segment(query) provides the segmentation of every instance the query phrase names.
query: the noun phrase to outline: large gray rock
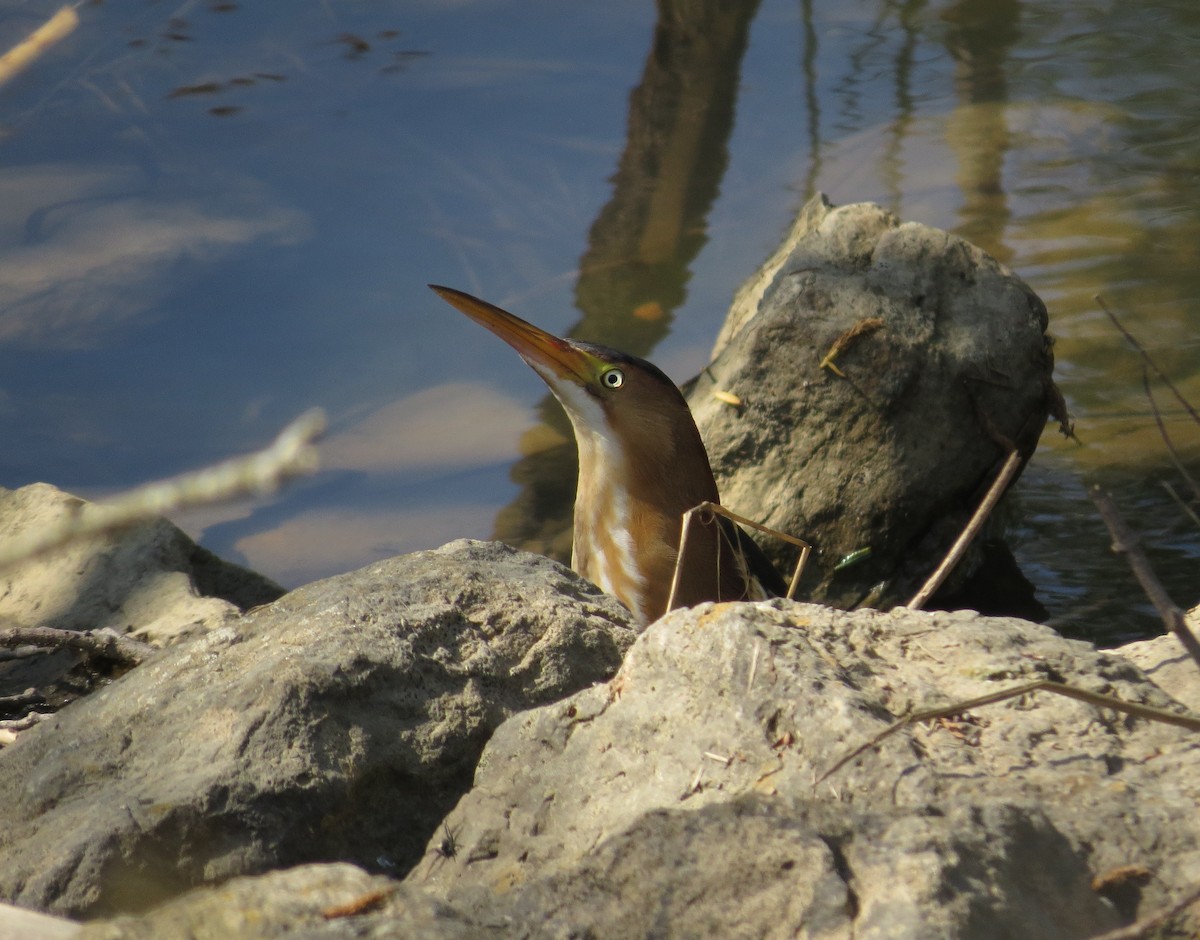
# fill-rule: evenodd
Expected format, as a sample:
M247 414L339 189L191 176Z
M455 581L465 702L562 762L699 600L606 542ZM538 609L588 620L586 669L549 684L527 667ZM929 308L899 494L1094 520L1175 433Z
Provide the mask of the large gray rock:
M219 886L197 889L140 917L125 917L85 925L73 940L264 940L312 938L360 937L365 923L374 927L372 937L391 936L408 940L466 940L488 936L503 937L504 932L487 931L421 891L347 864L309 865L253 878L237 878Z
M199 546L168 520L158 519L107 536L77 540L63 548L0 573L0 624L82 630L108 628L161 644L220 625L239 616L243 610L278 599L285 591L265 577L224 561ZM86 502L49 484L37 483L14 490L0 490L0 531L10 538L55 526L67 515L78 512Z
M402 873L414 864L444 814L468 787L480 751L495 726L520 709L555 700L612 675L636 633L625 608L561 566L496 544L465 542L394 559L298 589L266 608L162 652L109 686L41 723L0 754L0 896L23 906L87 915L143 909L192 885L309 861L343 859Z
M510 923L521 926L509 936L674 937L838 937L874 940L951 936L983 940L1084 936L1114 921L1089 886L1065 839L1035 810L1026 812L1007 806L950 806L942 813L931 807L920 813L900 811L858 812L760 795L745 795L698 808L652 811L601 843L570 871L536 880L503 905ZM492 901L467 905L484 912Z
M482 755L474 786L445 821L455 850L437 835L411 878L474 919L504 910L515 924L546 923L549 935L608 937L717 935L839 937L1085 937L1164 904L1200 879L1200 754L1193 732L1101 710L1045 692L979 709L963 720L907 728L819 783L836 760L912 709L952 703L1039 678L1061 679L1083 688L1173 710L1180 707L1126 660L1026 622L960 613L856 612L775 602L757 605L708 605L672 614L646 629L611 683L512 718L499 728ZM1111 889L1108 897L1091 888L1094 877ZM530 927L512 936L542 936Z
M1130 643L1119 648L1121 655L1142 669L1156 684L1185 705L1194 713L1200 714L1200 681L1197 681L1199 667L1174 636L1165 635L1149 639ZM1196 635L1200 635L1200 605L1186 612L1186 625Z
M909 599L961 530L1012 445L1028 458L1055 403L1046 308L1026 284L980 249L953 235L916 223L903 223L873 203L834 208L820 195L806 206L779 252L741 291L715 349L713 363L690 384L689 400L713 465L724 503L741 514L811 542L816 549L801 596L845 606L887 607ZM843 377L820 365L836 341L854 328L862 329L833 360ZM783 569L790 570L796 551L768 538L763 545ZM836 571L839 560L864 548L871 553L854 566ZM733 392L743 403L735 407L712 392Z
M76 940L82 928L77 922L29 910L0 902L0 938L7 940Z
M646 629L611 682L509 718L484 750L473 786L431 838L420 863L401 884L346 865L313 866L197 889L146 914L87 925L84 940L179 940L226 936L318 940L498 937L535 939L723 936L896 939L1086 938L1159 909L1192 889L1200 873L1195 802L1200 795L1200 752L1193 733L1041 692L900 732L822 781L834 762L910 709L955 701L1046 677L1170 710L1179 707L1127 660L1022 621L946 613L838 611L779 602L709 606L674 613ZM1193 937L1198 925L1184 912L1162 928L1164 937ZM1174 657L1170 637L1139 653L1153 667ZM1181 695L1200 691L1200 671L1174 676Z

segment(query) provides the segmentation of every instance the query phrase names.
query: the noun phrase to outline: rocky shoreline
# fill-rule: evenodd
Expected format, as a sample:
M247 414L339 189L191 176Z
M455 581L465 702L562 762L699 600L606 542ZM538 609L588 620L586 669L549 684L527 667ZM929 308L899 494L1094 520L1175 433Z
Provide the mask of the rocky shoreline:
M27 732L1 753L0 892L10 903L88 922L53 921L81 938L591 936L1089 937L1160 908L1193 887L1200 875L1200 840L1194 810L1200 791L1200 750L1194 733L1041 692L900 732L826 779L819 778L841 757L904 713L1047 677L1155 707L1181 711L1200 705L1200 676L1169 636L1106 652L1028 622L967 612L847 611L785 601L714 605L673 612L638 635L621 607L558 564L493 543L461 541L316 583L172 647Z
M832 207L820 196L804 209L783 247L741 293L712 365L688 392L728 506L816 543L804 597L837 607L780 600L678 609L641 630L619 603L553 560L493 542L457 541L284 592L266 579L210 556L164 519L79 544L0 576L0 626L112 631L149 644L136 666L77 649L0 661L0 703L24 716L0 752L0 936L33 940L235 938L466 938L793 937L898 940L1098 937L1163 913L1155 937L1194 937L1200 929L1195 904L1170 912L1200 884L1200 742L1196 731L1042 690L912 723L855 754L904 716L1045 680L1173 714L1200 714L1200 671L1170 635L1104 651L1026 619L975 613L1030 609L1012 577L981 602L979 553L965 558L938 612L900 608L974 511L1001 461L1032 454L1048 414L1060 414L1044 306L1021 280L963 240L897 219L875 206ZM17 533L79 509L77 498L40 484L0 494L0 531Z

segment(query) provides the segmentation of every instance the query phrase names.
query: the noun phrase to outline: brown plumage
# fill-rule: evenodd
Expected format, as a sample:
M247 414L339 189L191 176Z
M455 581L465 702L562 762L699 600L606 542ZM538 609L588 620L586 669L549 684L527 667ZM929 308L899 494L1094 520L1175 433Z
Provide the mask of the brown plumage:
M572 423L579 451L579 472L575 508L572 568L625 603L644 624L665 613L675 568L683 514L703 502L719 502L718 492L702 440L683 396L666 375L650 362L605 347L558 338L495 306L453 289L430 285L443 299L509 343L544 380L564 407ZM786 592L781 578L750 537L731 521L719 516L691 530L676 595L675 606L689 606L705 601L754 599Z

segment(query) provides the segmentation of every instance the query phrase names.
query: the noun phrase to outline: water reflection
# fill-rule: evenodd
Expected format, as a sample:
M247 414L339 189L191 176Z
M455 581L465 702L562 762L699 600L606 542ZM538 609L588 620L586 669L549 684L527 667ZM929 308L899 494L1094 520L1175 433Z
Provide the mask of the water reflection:
M905 217L956 231L1013 266L1048 303L1061 383L1076 416L1082 445L1047 435L1018 492L1015 548L1060 624L1115 635L1157 627L1118 560L1111 559L1080 476L1104 478L1159 551L1154 558L1179 603L1193 604L1198 537L1160 484L1177 478L1146 405L1140 365L1093 301L1102 293L1193 402L1199 401L1200 89L1193 77L1200 9L1190 0L1118 6L978 0L833 4L787 0L734 3L630 0L584 6L491 0L452 4L308 0L291 4L81 5L79 28L2 91L0 156L0 485L48 480L91 494L189 468L259 445L307 404L323 404L335 418L326 474L273 500L217 509L187 523L210 545L290 584L456 536L500 537L566 557L574 459L564 418L541 394L537 378L438 307L425 282L456 283L554 329L650 355L680 380L699 369L737 285L769 255L797 209L818 189L840 203L874 199ZM0 46L9 47L47 18L57 2L0 4ZM1185 463L1200 464L1200 435L1175 406L1159 398Z
M1073 348L1071 317L1082 293L1112 281L1114 247L1145 238L1145 221L1118 188L1079 201L1078 159L1083 155L1100 163L1126 117L1103 102L1014 103L1009 77L1022 33L1023 5L1003 0L971 0L941 7L937 35L953 65L954 104L945 115L922 115L916 74L931 31L925 2L882 6L836 85L837 122L862 116L864 89L879 87L867 77L883 48L889 49L894 110L875 136L872 182L863 194L902 211L922 173L911 168L927 142L942 142L948 151L929 163L953 175L958 207L942 224L1024 272L1055 306L1054 332L1069 336L1060 347L1065 384L1087 445L1054 441L1048 445L1077 464L1107 467L1132 457L1161 469L1163 453L1144 403L1128 385L1118 397L1127 415L1101 414L1089 398L1106 385L1103 377L1128 371L1127 353L1106 334L1105 350L1096 350L1096 335L1088 337L1087 352ZM1128 599L1129 577L1120 560L1103 554L1104 538L1073 542L1075 526L1062 524L1062 539L1019 525L1013 533L1026 565L1034 570L1061 627L1086 634L1115 637L1157 627L1147 603L1117 611L1122 594ZM656 294L656 285L640 283L639 273L658 279L659 294L684 281L630 264L647 242L637 227L618 228L606 254L596 250L596 235L607 217L629 219L624 193L619 172L615 196L592 230L593 246L581 265L578 299L581 310L606 309L609 318L585 317L576 336L618 337L644 355L656 324L611 320ZM496 536L563 558L568 557L573 451L567 446L518 463L513 474L523 491L497 519ZM821 136L822 106L817 92L818 30L811 4L801 3L808 151L804 196L822 187L829 154ZM1049 500L1089 516L1091 535L1103 534L1079 483L1064 477L1061 464L1033 473L1022 489L1026 506ZM1038 556L1042 553L1088 571L1125 588L1079 609L1068 577ZM1162 520L1144 506L1148 499L1123 486L1132 508L1160 539L1166 536ZM1190 558L1161 558L1168 581L1191 584ZM638 150L638 92L634 92L624 170ZM724 139L698 154L719 174L726 168ZM570 435L559 409L548 399L541 407L543 421ZM1048 211L1037 208L1048 187L1068 196ZM671 19L661 4L656 49ZM650 230L679 232L672 214ZM641 90L656 79L653 54ZM1171 516L1161 497L1150 496L1149 503ZM588 333L589 323L605 322L604 332ZM1188 440L1175 415L1167 423ZM612 261L595 276L597 258ZM739 70L738 58L728 59L731 76ZM673 123L668 119L658 125L657 136ZM606 291L589 292L598 280ZM1111 389L1100 392L1113 405ZM1052 274L1048 288L1039 275Z
M619 336L622 350L645 358L669 331L677 308L683 303L690 268L706 240L706 219L727 163L727 143L733 122L735 98L748 31L760 0L659 0L657 22L640 83L630 95L627 141L614 179L613 194L589 230L588 249L581 260L574 300L583 317L568 332L573 338L613 345ZM496 519L495 538L569 562L571 551L571 524L577 461L570 424L552 395L545 395L538 409L541 420L565 439L561 446L527 452L542 432L535 430L522 444L526 456L513 467L513 478L522 488L517 497Z
M161 192L136 168L67 164L50 164L10 170L0 175L0 200L8 210L0 224L0 234L11 247L0 259L0 342L9 346L69 349L95 347L114 328L151 310L171 290L181 256L208 266L253 244L292 245L312 234L308 219L299 211L277 204L250 179L222 177L205 186L173 187Z

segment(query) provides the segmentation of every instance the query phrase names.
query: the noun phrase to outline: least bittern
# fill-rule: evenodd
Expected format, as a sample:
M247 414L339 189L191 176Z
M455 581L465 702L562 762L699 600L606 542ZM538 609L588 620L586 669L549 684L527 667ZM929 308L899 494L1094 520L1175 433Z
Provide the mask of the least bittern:
M735 522L714 513L688 539L684 559L678 560L683 515L703 503L719 503L717 487L701 437L682 393L660 369L646 361L603 346L559 338L496 306L454 289L430 285L443 299L510 344L547 384L569 415L578 447L579 469L574 516L573 569L624 603L642 623L649 623L666 612L674 581L673 606L691 606L700 602L757 599L785 594L787 586L754 541Z

